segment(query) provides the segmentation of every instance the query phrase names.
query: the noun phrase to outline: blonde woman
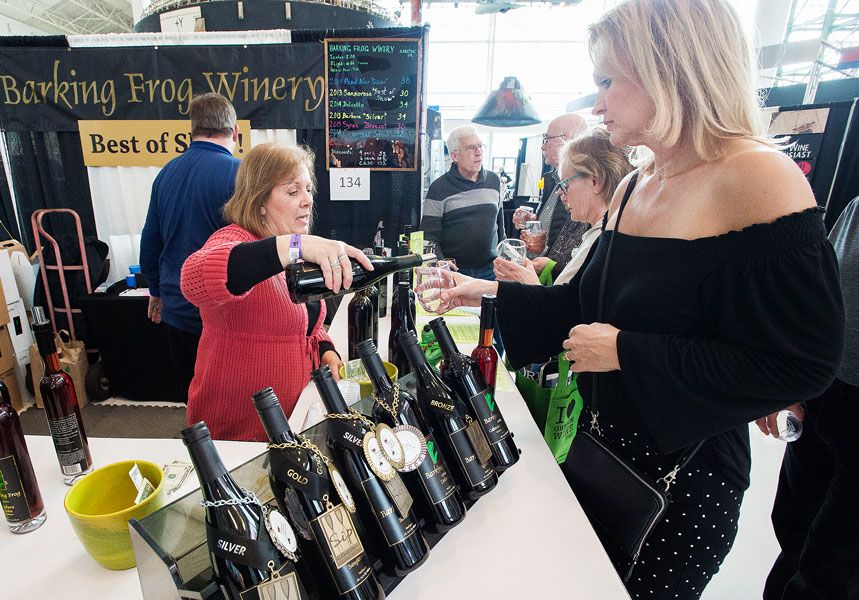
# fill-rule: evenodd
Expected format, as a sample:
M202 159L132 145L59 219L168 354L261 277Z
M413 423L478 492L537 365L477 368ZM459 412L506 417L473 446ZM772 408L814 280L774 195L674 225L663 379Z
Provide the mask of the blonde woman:
M581 237L581 244L572 250L572 258L561 268L553 261L545 257L537 258L532 262L527 260L524 266L499 258L493 262L497 281L517 281L528 284L561 284L569 282L582 265L602 231L602 223L607 207L618 184L632 169L625 148L611 145L609 132L604 127L596 127L592 131L564 144L559 153L559 177L560 199L571 217L567 224L587 223L590 227ZM565 236L566 226L558 238Z
M607 535L600 538L625 580L632 598L697 599L729 551L735 537L742 495L749 483L748 422L823 392L834 378L842 353L844 318L836 261L810 188L792 161L766 141L756 98L750 52L735 11L726 0L626 0L590 27L590 46L597 89L594 113L601 116L614 145L641 147L640 169L622 181L612 200L605 229L586 262L569 284L549 287L472 281L454 274L455 287L441 294L448 305L478 305L481 293L497 292L498 321L510 362L515 368L565 349L575 371L593 374L579 379L585 407L579 426L587 428L592 420L593 381L599 381L598 421L603 441L652 480L667 475L683 452L704 441L671 489L672 502L631 566ZM614 244L606 275L601 319L599 301L608 244ZM565 469L575 464L576 456L571 450ZM623 196L629 197L617 227ZM529 311L540 319L521 319Z
M188 399L187 416L189 423L205 420L215 439L263 441L267 438L250 400L253 393L268 386L273 387L287 415L291 414L301 390L308 384L311 370L325 363L336 373L341 361L323 326L326 307L318 302L296 305L288 297L284 268L299 258L322 265L326 286L335 291L352 286L349 257L356 258L365 268L373 268L362 252L343 243L308 235L313 206L313 154L301 148L269 143L254 147L243 160L237 173L235 192L224 208L224 218L231 224L215 232L201 249L189 257L182 268L181 289L186 298L200 309L203 330Z

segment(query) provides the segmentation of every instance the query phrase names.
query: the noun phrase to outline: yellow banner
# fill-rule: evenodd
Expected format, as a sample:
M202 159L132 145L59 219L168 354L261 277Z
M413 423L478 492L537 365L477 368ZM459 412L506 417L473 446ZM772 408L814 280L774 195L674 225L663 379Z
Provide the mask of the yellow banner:
M78 122L85 166L162 166L185 151L191 142L190 121L186 120L82 120ZM238 120L239 140L233 154L240 159L250 148L250 120Z

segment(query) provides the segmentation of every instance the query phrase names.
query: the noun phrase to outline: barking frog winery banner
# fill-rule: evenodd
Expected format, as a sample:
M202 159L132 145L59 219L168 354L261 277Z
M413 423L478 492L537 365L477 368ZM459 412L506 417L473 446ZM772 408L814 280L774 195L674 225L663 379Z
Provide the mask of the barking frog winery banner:
M235 46L216 45L196 46L65 48L2 47L0 54L0 129L11 131L82 131L82 146L86 150L116 148L116 154L133 160L148 153L146 140L158 139L148 146L159 155L158 162L124 162L120 164L163 164L168 137L177 154L183 144L182 127L187 128L189 103L194 96L213 91L220 93L232 101L239 119L247 120L254 129L323 129L325 125L325 84L323 47L318 43ZM123 135L124 121L136 122L128 131L141 131L138 121L183 121L182 125L160 123L146 129L157 137L137 136L139 153L132 152L131 134ZM244 138L248 137L248 126L239 124ZM104 131L99 131L98 122L104 123ZM163 150L161 138L166 135Z

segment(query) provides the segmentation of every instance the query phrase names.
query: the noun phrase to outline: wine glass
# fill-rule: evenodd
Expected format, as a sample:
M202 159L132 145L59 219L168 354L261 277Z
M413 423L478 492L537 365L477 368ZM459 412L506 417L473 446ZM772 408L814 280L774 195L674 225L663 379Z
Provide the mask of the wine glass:
M416 268L415 294L419 302L425 311L431 314L437 314L441 303L441 292L448 287L445 273L456 270L453 261L449 259L431 261L420 267Z
M781 410L776 417L777 428L779 433L778 439L787 442L792 442L797 440L802 434L802 423L792 411L788 410Z
M524 241L513 238L508 238L498 243L496 250L499 257L523 266L525 265L526 257L526 245Z
M527 256L532 259L541 254L546 241L547 231L542 228L542 222L538 220L526 222L521 235L526 244Z

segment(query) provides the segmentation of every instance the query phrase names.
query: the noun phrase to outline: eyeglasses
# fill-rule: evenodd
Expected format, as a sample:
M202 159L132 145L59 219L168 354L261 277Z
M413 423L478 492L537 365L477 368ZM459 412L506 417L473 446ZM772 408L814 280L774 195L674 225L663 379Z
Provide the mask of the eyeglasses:
M566 194L568 193L568 189L569 183L578 178L584 177L582 173L577 173L577 174L562 180L558 184L558 186L561 191L561 193Z
M479 149L479 151L483 151L486 146L482 143L478 144L473 144L465 146L459 149L461 151L466 151L472 153L476 153Z
M565 133L560 134L551 136L548 135L548 133L544 133L543 135L542 133L542 141L544 145L546 143L550 140L560 138L566 140L567 136Z

